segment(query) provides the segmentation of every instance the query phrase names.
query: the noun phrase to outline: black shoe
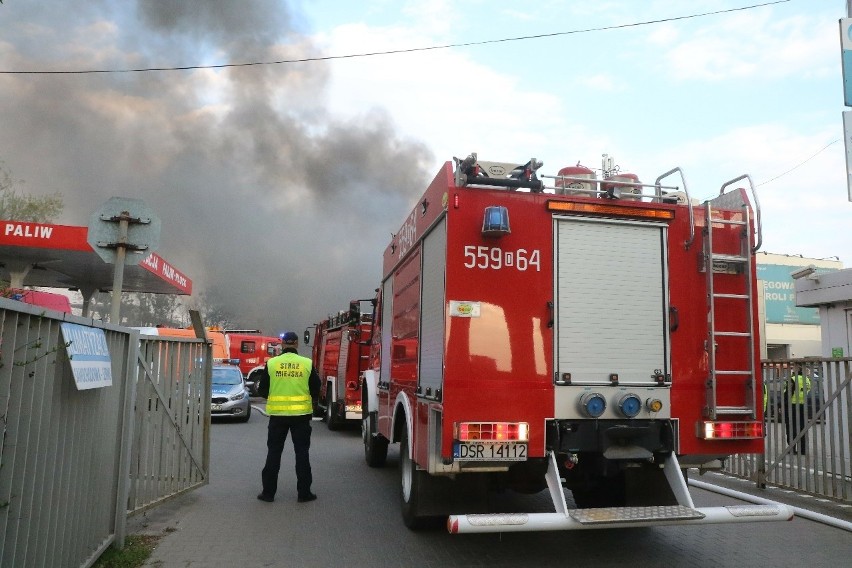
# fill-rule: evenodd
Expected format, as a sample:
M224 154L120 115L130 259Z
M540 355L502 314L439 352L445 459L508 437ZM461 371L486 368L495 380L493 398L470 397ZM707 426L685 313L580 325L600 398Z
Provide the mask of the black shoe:
M271 496L264 493L261 493L257 495L257 499L266 502L273 502L274 500L274 496Z
M317 499L316 495L312 493L308 493L307 495L302 496L298 496L297 501L298 502L302 503L303 502L308 502L313 501Z

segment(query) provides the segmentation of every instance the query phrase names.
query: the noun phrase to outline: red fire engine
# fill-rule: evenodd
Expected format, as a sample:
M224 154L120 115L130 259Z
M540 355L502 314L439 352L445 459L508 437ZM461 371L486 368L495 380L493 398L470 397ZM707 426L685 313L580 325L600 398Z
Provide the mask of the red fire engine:
M323 416L330 430L337 430L349 421L360 421L362 412L360 376L367 369L370 349L369 344L372 316L372 310L362 313L361 304L372 300L356 300L351 302L349 310L340 312L315 325L315 332L312 353L312 359L323 386L319 398L317 411ZM310 342L310 332L306 329L305 342Z
M279 337L261 335L261 330L241 329L228 329L224 330L227 341L231 360L237 360L240 369L246 379L247 384L251 393L256 395L256 390L259 383L255 376L266 364L269 359L281 353L281 341Z
M403 520L412 529L432 518L446 516L449 532L495 532L787 520L793 513L783 505L695 508L684 476L688 467L717 468L730 454L763 452L755 259L761 240L759 205L749 175L723 183L718 196L700 205L690 198L681 169L675 168L644 185L632 174L619 174L606 156L601 176L582 166L564 168L555 176L539 176L540 161L514 164L480 161L475 154L445 164L386 248L374 319L372 365L363 375L363 438L367 463L375 467L385 464L389 443L399 443ZM505 487L532 494L549 488L551 512L488 510L487 491ZM747 179L751 192L731 186ZM562 488L571 490L572 507ZM680 186L662 183L675 178Z

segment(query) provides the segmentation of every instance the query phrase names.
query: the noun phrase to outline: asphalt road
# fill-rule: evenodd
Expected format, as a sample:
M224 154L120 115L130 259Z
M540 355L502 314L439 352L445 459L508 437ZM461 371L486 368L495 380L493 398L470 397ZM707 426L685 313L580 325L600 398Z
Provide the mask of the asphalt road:
M852 533L801 518L786 522L558 532L452 535L441 529L412 533L402 525L398 500L398 447L391 445L387 467L375 470L365 465L358 429L330 433L323 422L314 422L311 456L317 502L297 503L291 444L286 445L277 497L271 504L256 500L265 453L267 418L255 411L247 424L216 422L212 423L210 484L131 520L127 532L165 534L146 566L165 568L208 568L237 566L328 567L514 567L615 566L816 568L848 566L852 551ZM694 488L693 497L698 506L737 504L735 499ZM542 507L547 504L546 493L535 496L502 496L522 506Z

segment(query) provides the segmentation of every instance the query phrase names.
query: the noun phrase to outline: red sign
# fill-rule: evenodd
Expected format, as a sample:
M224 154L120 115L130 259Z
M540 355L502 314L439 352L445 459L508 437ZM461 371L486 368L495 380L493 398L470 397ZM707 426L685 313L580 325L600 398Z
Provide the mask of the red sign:
M86 241L87 233L87 227L79 227L16 221L0 221L1 232L0 243L10 245L39 248L85 251L92 250Z
M46 254L36 250L28 252L24 249L42 249L54 251L73 251L68 253L46 253L50 257L51 267L55 269L63 263L68 263L78 266L88 266L90 279L93 263L100 267L100 259L88 242L88 228L84 227L6 220L0 220L0 257L8 257L17 260L25 260L27 256L34 255L43 258ZM146 272L151 273L177 291L168 293L182 293L190 295L192 291L192 281L183 273L155 253L151 253L139 264ZM57 286L52 281L36 285ZM128 266L126 270L135 272L135 267ZM62 273L68 276L74 273L66 270ZM59 286L65 286L68 282L64 282Z
M191 295L192 289L192 283L190 279L155 253L152 253L140 263L141 267L153 273L170 282L188 295Z

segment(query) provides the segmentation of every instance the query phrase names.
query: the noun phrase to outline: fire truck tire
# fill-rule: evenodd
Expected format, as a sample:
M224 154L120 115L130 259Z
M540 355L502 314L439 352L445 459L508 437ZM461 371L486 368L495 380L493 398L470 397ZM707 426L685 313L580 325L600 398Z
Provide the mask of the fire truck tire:
M408 435L406 425L403 425L400 447L401 495L403 522L409 529L416 530L432 527L435 523L435 517L421 514L421 509L420 496L428 491L427 485L431 480L426 472L417 470L416 465L410 455L408 447Z
M255 371L255 372L250 373L246 379L246 380L250 384L249 388L250 396L258 397L259 377L259 372Z
M327 399L325 422L326 421L328 429L332 431L336 431L340 429L342 425L337 410L337 404L330 401L330 393Z
M251 415L252 407L250 403L247 408L247 410L244 416L244 417L241 418L241 422L245 423L249 422Z
M362 422L362 435L365 453L365 459L368 466L377 468L385 466L388 450L388 440L377 434L377 429L376 422L377 418L375 413L365 413Z

